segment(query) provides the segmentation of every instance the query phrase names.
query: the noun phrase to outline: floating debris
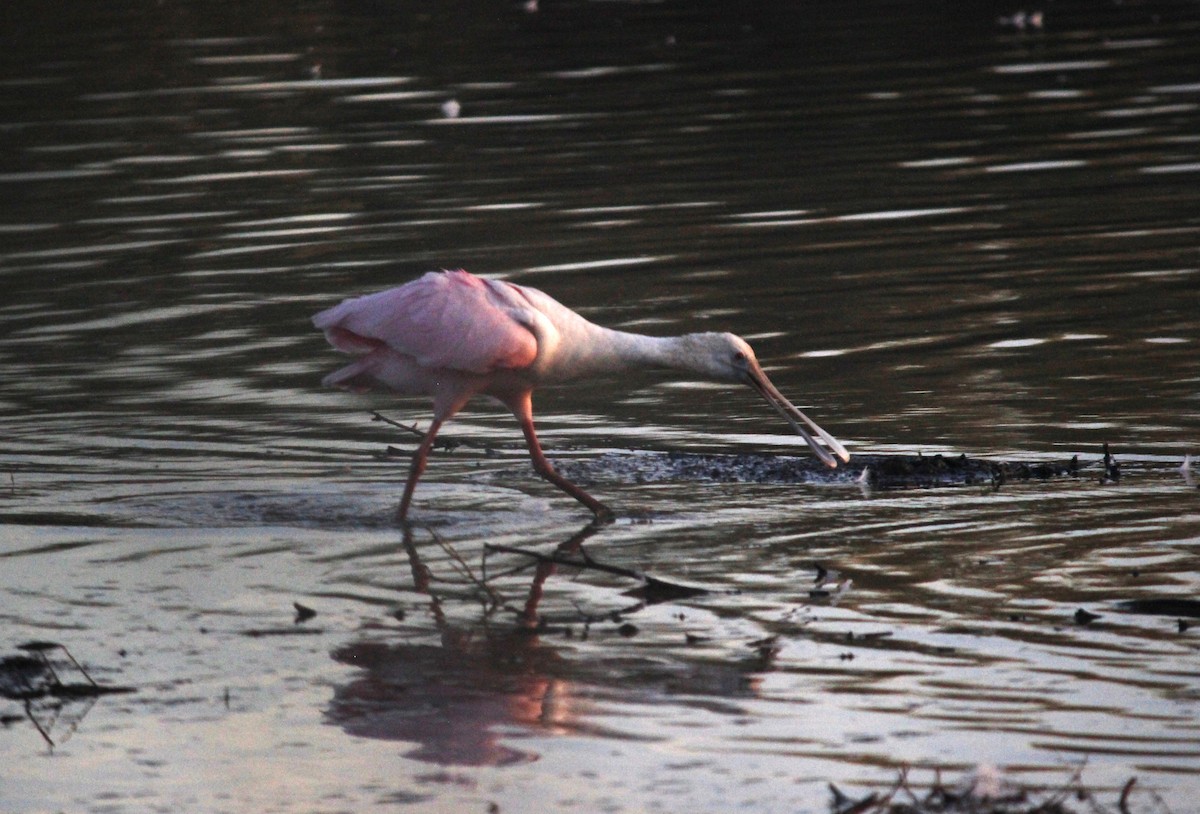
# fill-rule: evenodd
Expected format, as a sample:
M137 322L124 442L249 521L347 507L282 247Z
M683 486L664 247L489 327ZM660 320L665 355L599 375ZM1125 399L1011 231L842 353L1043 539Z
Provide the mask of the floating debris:
M17 646L18 650L33 654L29 656L11 656L0 659L0 696L14 700L27 700L46 697L65 698L97 697L105 694L134 692L135 688L102 685L95 681L70 653L65 646L58 643L42 641L32 641ZM66 663L70 665L86 680L85 684L63 682L59 676ZM49 653L56 653L62 660L57 669Z
M276 628L253 628L240 631L241 635L251 638L281 637L294 636L319 635L324 633L323 629L315 628L283 627Z
M1115 458L1111 455L1108 444L1106 441L1103 446L1103 463L1104 471L1099 481L1101 484L1108 483L1118 483L1120 480L1120 467Z
M832 814L1085 814L1131 814L1130 802L1135 790L1136 778L1130 778L1123 786L1113 808L1105 805L1082 785L1081 770L1077 770L1063 787L1050 790L1023 788L1006 777L1001 769L988 765L981 765L955 785L944 785L938 773L927 791L915 789L909 784L909 769L902 769L896 783L887 792L872 792L861 798L852 798L830 782ZM1144 794L1153 806L1139 811L1171 814L1154 792Z
M296 611L296 615L293 623L298 625L311 619L317 615L317 611L298 602L292 603Z
M488 444L474 442L457 437L439 433L433 445L433 449L448 452L452 452L459 447L480 449L488 456L497 454L496 448ZM416 423L410 424L405 424L390 418L377 411L369 411L373 422L380 422L401 430L410 435L417 441L423 440L425 436L425 431L418 429ZM411 452L388 444L384 452L375 454L376 459L383 460L400 457L411 458Z
M0 658L0 697L22 704L24 716L5 714L0 717L6 725L27 718L52 750L56 744L50 733L56 728L63 731L56 743L61 743L71 736L98 698L104 695L131 693L137 690L132 687L103 685L95 681L63 644L45 641L31 641L17 647L23 654ZM71 668L84 678L84 682L66 682L61 678Z
M830 569L819 563L813 563L811 567L817 571L813 581L816 588L820 588L825 585L838 583L841 578L840 572L835 569Z
M591 570L632 579L642 583L637 587L626 591L625 595L640 599L647 605L678 600L713 593L714 589L680 583L652 576L636 570L600 562L581 551L574 554L561 552L545 553L529 549L499 544L485 544L485 551L489 553L513 554L523 556L544 564L562 566L583 570ZM726 590L716 592L733 593Z
M855 467L831 469L811 457L767 454L717 454L682 452L640 452L636 453L609 453L587 460L563 460L554 462L556 468L573 481L590 482L617 480L630 483L701 482L784 484L819 483L823 484L856 483L862 487L881 490L982 485L997 488L1008 482L1076 478L1084 467L1077 455L1068 460L1037 462L998 461L961 455L890 455L859 453L854 456Z
M1118 610L1129 613L1179 617L1200 618L1200 600L1181 598L1152 598L1121 601L1115 604Z

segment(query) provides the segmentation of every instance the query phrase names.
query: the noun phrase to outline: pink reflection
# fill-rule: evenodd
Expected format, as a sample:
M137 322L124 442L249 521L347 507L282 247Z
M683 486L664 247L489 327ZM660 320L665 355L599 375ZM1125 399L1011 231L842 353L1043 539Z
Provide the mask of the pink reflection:
M658 709L670 696L707 697L706 708L744 714L735 699L758 696L762 672L773 669L770 647L729 663L705 660L694 663L665 659L659 651L654 658L638 658L623 647L615 658L569 658L570 648L540 634L555 628L543 628L539 609L545 583L563 562L538 560L516 623L491 618L486 610L482 618L459 622L443 610L443 600L430 591L431 576L409 534L404 536L415 588L428 596L433 628L408 633L420 639L395 642L367 641L350 644L332 653L335 660L360 671L349 682L336 688L326 713L327 719L355 736L417 744L406 757L442 765L503 766L538 760L539 753L512 745L523 737L565 734L658 739L658 734L609 730L596 722L606 698ZM557 546L553 555L566 562L573 555L600 567L580 552L581 545L602 527L590 524Z
M515 749L500 740L512 740L511 726L557 734L572 729L577 713L568 681L548 676L557 655L522 632L499 638L476 640L467 637L445 636L443 645L419 644L355 643L334 653L335 660L361 668L362 676L336 690L327 716L351 734L386 740L411 741L420 745L408 757L433 763L459 765L506 765L537 760L537 753Z
M334 660L360 668L362 676L337 689L326 716L350 733L377 739L415 742L420 745L408 757L441 764L466 765L505 765L536 760L539 755L500 743L512 727L558 734L576 728L579 706L571 691L572 683L561 677L566 667L555 649L542 645L535 634L544 582L556 571L552 564L537 564L518 627L502 633L483 628L478 635L450 626L442 612L439 599L430 594L432 614L441 633L441 644L360 642L334 652ZM430 575L406 529L404 542L416 589L429 594ZM598 529L590 524L558 546L558 554L572 554Z

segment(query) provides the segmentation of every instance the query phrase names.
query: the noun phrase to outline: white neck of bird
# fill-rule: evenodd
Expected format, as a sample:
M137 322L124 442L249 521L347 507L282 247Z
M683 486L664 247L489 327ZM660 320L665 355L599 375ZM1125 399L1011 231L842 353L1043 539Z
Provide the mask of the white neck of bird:
M600 332L595 338L595 343L588 354L592 363L599 372L621 372L629 370L669 369L699 373L704 372L693 363L687 351L688 345L687 336L658 337L605 328L597 326Z

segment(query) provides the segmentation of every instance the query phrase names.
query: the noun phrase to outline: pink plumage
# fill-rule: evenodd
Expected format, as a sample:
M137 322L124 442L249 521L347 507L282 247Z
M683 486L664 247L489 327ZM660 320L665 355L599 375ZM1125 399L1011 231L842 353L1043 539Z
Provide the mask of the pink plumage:
M634 368L667 368L691 373L704 378L751 385L780 413L828 465L837 466L832 454L821 447L800 422L805 424L845 461L850 458L844 447L785 399L766 377L747 342L729 333L706 333L660 338L613 330L593 324L540 291L501 281L489 281L460 270L429 273L401 287L351 299L317 314L312 320L336 349L359 356L357 360L325 377L324 384L360 392L381 387L405 395L432 396L435 418L416 452L396 518L403 522L440 425L479 393L491 396L505 404L520 422L536 472L592 510L598 519L612 519L610 509L553 470L540 447L533 424L532 391L542 383L615 373Z
M449 369L482 375L500 369L519 369L532 363L537 353L537 344L528 327L519 322L516 315L529 306L515 285L488 281L461 270L430 273L403 286L348 300L315 316L313 322L337 349L352 353L363 353L384 347L414 359L420 367Z

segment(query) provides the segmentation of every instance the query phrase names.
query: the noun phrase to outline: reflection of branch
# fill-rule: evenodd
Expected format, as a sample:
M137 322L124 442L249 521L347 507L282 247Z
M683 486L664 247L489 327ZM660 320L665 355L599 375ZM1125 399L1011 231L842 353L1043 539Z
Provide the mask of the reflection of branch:
M709 593L707 589L666 581L633 569L597 562L581 548L584 542L606 527L592 521L559 544L549 553L503 544L487 543L483 546L481 576L477 576L462 556L432 529L426 529L437 545L441 547L457 574L475 586L485 606L485 617L499 609L513 609L492 585L496 579L516 573L529 567L529 563L499 572L489 572L489 554L513 554L526 557L535 569L524 606L517 613L520 628L530 632L542 629L538 611L546 582L559 566L601 572L635 581L640 584L622 595L637 597L638 603L631 611L649 604L682 599ZM433 614L441 627L446 621L442 613L440 599L432 590L431 583L438 579L421 560L413 540L413 528L406 522L403 527L403 545L409 556L415 589L431 598Z
M525 604L519 615L520 624L527 629L537 628L541 623L537 610L544 592L545 583L556 570L555 564L551 561L532 558L537 565ZM594 535L602 528L597 522L590 522L566 539L555 548L555 556L564 558L577 552L582 553L582 544ZM490 552L489 547L485 545L484 554L484 562Z
M544 563L567 566L575 568L595 570L645 582L648 577L642 573L631 569L599 563L581 550L577 558L555 552L547 554L527 549L499 544L485 544L485 550L489 552L505 553L523 555Z
M986 771L983 766L954 785L945 785L936 769L932 786L921 795L910 784L908 766L901 767L896 781L887 792L872 792L858 800L847 795L832 783L827 784L833 796L831 807L832 814L892 814L900 812L998 812L1067 812L1066 803L1071 799L1090 802L1089 810L1098 814L1111 814L1112 810L1098 802L1095 795L1083 786L1081 763L1063 785L1055 789L1034 790L1011 782L995 770ZM1131 814L1130 799L1137 778L1132 776L1122 787L1117 805L1119 814ZM1160 797L1149 792L1156 805L1154 811L1167 812Z
M643 584L634 594L641 597L646 603L652 604L658 602L681 599L711 593L708 589L671 582L631 569L598 562L576 546L579 554L578 558L564 554L561 547L553 553L546 554L528 549L498 544L485 544L485 552L492 552L516 554L529 557L546 566L560 565L583 570L592 570L632 579Z
M470 567L453 546L443 540L432 528L426 529L435 541L450 558L457 571L461 574L478 589L487 595L495 607L501 605L503 601L496 591L487 584L486 579L481 579L475 576Z
M0 697L22 702L26 715L51 750L57 745L50 733L61 724L58 744L70 738L101 695L135 692L135 688L98 684L68 650L65 645L46 641L30 641L16 647L30 655L16 655L0 658ZM63 683L59 673L65 660L86 679L87 683ZM50 658L50 652L56 652L61 656L53 663Z
M27 698L24 703L24 709L27 717L33 724L50 749L53 750L55 743L50 737L48 733L38 720L32 709L32 702Z

